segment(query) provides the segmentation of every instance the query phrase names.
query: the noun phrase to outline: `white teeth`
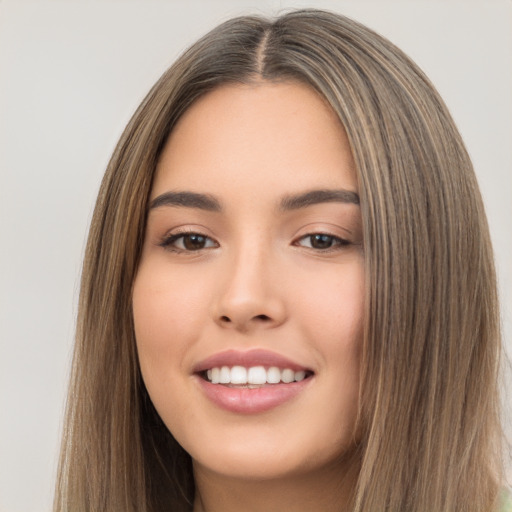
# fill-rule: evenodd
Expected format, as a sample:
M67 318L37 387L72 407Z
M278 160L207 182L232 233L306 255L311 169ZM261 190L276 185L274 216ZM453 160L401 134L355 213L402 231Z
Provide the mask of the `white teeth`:
M284 369L282 372L281 376L281 380L285 383L290 383L294 381L294 371L290 369Z
M234 366L231 370L231 384L247 384L247 369L241 366Z
M279 368L275 367L270 367L267 371L267 382L271 384L275 384L280 382L281 378L281 372Z
M280 382L286 383L299 382L306 378L306 371L303 370L297 371L287 368L283 369L276 367L271 367L266 369L262 366L258 366L246 368L242 366L235 366L231 367L225 366L220 367L216 367L206 370L206 376L207 380L214 384L251 385L255 386L267 384L277 384Z
M298 371L294 373L294 380L298 382L304 380L306 373L305 371Z
M230 383L231 381L231 373L229 367L225 366L224 366L220 368L219 381L219 383L224 384Z
M267 381L267 372L263 366L259 366L257 367L251 367L248 371L247 380L249 384L265 384Z

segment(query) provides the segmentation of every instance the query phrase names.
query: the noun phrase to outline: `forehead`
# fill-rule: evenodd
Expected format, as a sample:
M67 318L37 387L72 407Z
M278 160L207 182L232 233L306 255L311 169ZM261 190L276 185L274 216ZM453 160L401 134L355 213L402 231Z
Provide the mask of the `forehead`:
M340 187L357 191L356 173L348 141L343 127L335 114L321 97L308 86L296 82L277 83L259 82L254 84L233 84L221 86L198 100L184 114L171 133L160 158L153 188L153 197L170 189L181 189L193 187L202 191L217 194L225 193L235 186L241 190L260 190L263 182L268 190L293 192L314 187Z

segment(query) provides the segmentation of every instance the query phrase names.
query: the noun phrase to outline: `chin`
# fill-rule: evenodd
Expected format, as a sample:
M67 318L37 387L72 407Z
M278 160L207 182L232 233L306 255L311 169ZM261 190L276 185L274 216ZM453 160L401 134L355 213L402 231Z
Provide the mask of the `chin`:
M292 477L297 477L319 472L326 468L335 466L344 459L344 455L352 451L353 445L347 440L338 440L338 447L335 451L332 444L319 445L319 439L315 436L308 441L302 436L276 436L274 431L271 435L252 435L242 428L244 434L239 437L232 434L228 435L224 442L218 438L190 450L195 469L214 473L220 476L248 480L281 480ZM198 457L194 456L197 451Z

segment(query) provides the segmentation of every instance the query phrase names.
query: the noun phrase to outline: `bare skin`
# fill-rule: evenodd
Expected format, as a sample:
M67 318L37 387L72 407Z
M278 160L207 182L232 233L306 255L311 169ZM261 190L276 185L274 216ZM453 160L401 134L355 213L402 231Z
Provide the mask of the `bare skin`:
M349 511L355 483L359 467L359 462L355 456L348 456L343 468L337 463L324 469L313 477L309 475L293 476L287 479L264 480L260 481L231 479L220 478L214 473L198 469L195 473L197 490L193 512L211 512L215 511L236 512L243 510L247 512L281 512L285 510L292 510L296 512L342 512Z

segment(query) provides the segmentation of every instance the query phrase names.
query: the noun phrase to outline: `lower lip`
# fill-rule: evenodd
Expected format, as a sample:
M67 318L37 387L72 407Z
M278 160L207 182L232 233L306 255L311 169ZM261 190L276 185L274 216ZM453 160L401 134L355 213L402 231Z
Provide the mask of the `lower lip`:
M286 403L297 397L310 383L312 376L298 382L274 384L252 389L248 388L240 388L230 387L219 384L213 384L199 376L196 376L203 391L212 402L218 406L228 411L243 414L256 414L270 410Z

